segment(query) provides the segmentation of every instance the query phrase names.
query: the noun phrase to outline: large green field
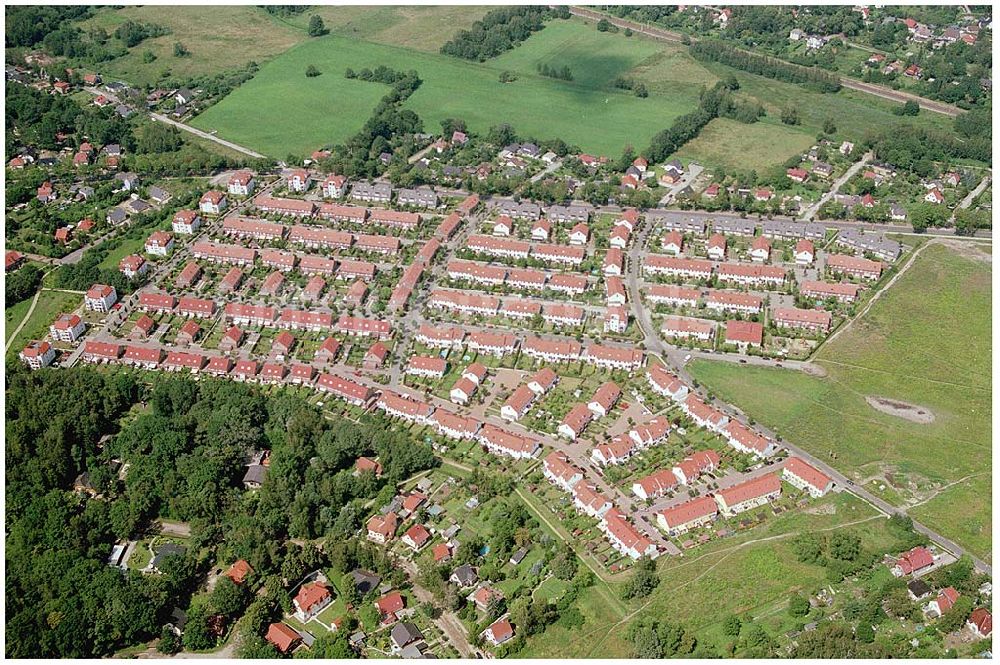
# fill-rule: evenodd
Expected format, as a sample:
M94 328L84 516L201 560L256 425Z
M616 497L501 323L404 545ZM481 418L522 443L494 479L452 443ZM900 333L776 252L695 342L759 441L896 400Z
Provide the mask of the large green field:
M101 27L110 34L119 25L129 20L155 24L167 28L171 34L143 41L125 56L102 64L100 68L105 78L118 77L135 84L153 84L166 73L178 78L214 74L241 66L251 61L262 64L308 38L307 29L309 17L316 13L323 18L326 28L334 34L422 50L435 51L456 31L467 27L485 13L490 7L315 6L296 16L284 18L269 14L259 7L240 5L218 6L192 6L143 5L98 10L94 16L83 23L85 29ZM173 55L174 44L179 41L185 45L190 55L178 58ZM148 63L143 55L148 51L157 57Z
M824 379L794 371L702 361L690 365L694 376L723 399L733 403L792 442L826 459L869 489L899 505L912 507L913 516L987 560L991 559L991 270L989 264L963 255L939 243L928 245L905 274L851 328L821 349L815 361L829 373ZM935 414L932 424L920 424L874 410L865 399L870 396L888 398L923 407Z
M282 156L310 151L321 145L341 141L359 129L387 87L344 78L344 70L384 65L403 70L415 69L425 82L405 104L420 115L428 131L435 131L440 120L454 116L465 120L474 131L485 131L492 125L507 122L521 134L543 139L559 138L593 152L616 156L627 143L642 148L654 133L670 125L674 118L696 107L698 83L676 83L671 94L652 93L646 100L611 88L610 81L659 52L654 42L600 32L581 21L554 21L513 51L485 63L474 63L448 56L358 40L334 34L300 44L263 66L257 76L194 120L192 124L271 155ZM538 63L569 66L577 80L567 82L538 76L536 69ZM506 84L498 82L503 70L517 71L518 81ZM317 66L323 75L310 79L303 75L308 64Z

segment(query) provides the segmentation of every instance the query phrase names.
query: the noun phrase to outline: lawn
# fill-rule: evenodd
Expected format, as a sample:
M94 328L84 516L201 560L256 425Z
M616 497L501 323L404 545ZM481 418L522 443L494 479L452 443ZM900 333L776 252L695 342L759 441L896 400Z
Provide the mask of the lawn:
M47 290L43 290L34 310L24 326L10 345L10 352L16 354L31 340L39 340L45 338L48 333L48 328L59 314L71 312L81 306L83 299L81 294Z
M815 133L802 128L783 125L777 119L767 118L757 123L748 125L724 118L718 118L711 121L696 138L684 145L675 155L685 161L692 160L707 166L721 167L725 169L754 169L759 172L782 163L792 156L807 150L814 144Z
M695 377L723 399L736 404L786 438L813 453L830 459L838 468L863 484L873 479L887 487L886 499L910 503L924 502L913 513L986 560L990 559L990 481L987 474L991 464L991 290L989 265L968 259L941 245L927 246L911 267L863 318L819 352L816 360L829 374L823 379L793 371L699 361L690 366ZM919 424L873 410L864 398L875 395L925 407L936 416L932 424ZM933 499L933 489L962 481ZM890 487L888 473L898 486Z
M99 268L113 269L117 268L121 260L127 256L137 253L144 256L145 237L124 238L115 249L109 251L102 261L98 265Z
M509 123L522 135L544 139L557 137L592 152L616 156L626 144L645 147L652 135L671 124L674 118L696 107L698 85L679 86L670 94L653 93L646 100L610 88L609 79L635 65L656 48L650 43L596 32L593 27L575 22L554 22L513 51L487 63L470 62L447 56L332 35L302 43L262 67L258 75L192 121L193 125L271 155L308 152L321 145L344 140L359 129L388 87L345 78L342 73L349 67L356 70L381 65L418 72L424 83L405 104L421 116L426 130L435 132L440 120L450 117L463 118L474 131L484 132L497 123ZM569 82L542 77L535 72L535 62L550 60L567 65L581 80ZM608 62L595 69L593 56L579 45L581 39L589 39ZM498 75L507 68L518 72L517 82L500 84ZM306 79L306 66L315 65L323 75Z

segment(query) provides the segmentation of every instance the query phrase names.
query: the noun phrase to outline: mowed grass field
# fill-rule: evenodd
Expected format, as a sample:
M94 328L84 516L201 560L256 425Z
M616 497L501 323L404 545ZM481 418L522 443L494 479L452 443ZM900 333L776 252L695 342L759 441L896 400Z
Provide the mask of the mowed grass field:
M582 626L567 628L556 623L541 634L532 636L518 656L525 658L619 658L633 656L626 634L631 621L646 617L679 623L694 631L700 642L712 644L721 655L728 639L721 633L721 622L730 613L752 617L774 635L788 629L781 624L787 616L783 610L790 594L800 591L810 592L826 583L826 572L822 567L798 563L790 543L797 534L842 529L858 534L866 547L878 551L889 547L891 539L886 530L886 520L864 502L846 493L830 495L822 500L824 510L788 512L745 534L721 539L679 557L663 556L658 561L660 583L649 597L630 602L626 613L591 604L598 595L593 587L581 595L581 612L586 620ZM614 584L612 591L620 594L620 584Z
M937 242L927 246L906 273L851 328L820 350L816 360L829 374L822 379L795 371L699 361L690 365L693 375L722 399L736 404L792 442L825 459L834 454L833 465L862 483L876 478L887 487L886 499L899 501L899 496L884 479L887 471L937 492L924 495L913 509L913 516L987 560L991 559L991 270L989 264L966 257ZM932 424L919 424L873 410L864 399L869 396L885 397L928 408L936 417Z
M696 106L699 84L676 84L673 94L652 94L646 100L610 87L612 79L657 53L656 43L596 32L595 26L573 21L554 21L513 51L485 63L475 63L448 56L332 35L299 44L264 66L255 78L195 119L192 124L273 156L301 153L345 139L359 129L387 87L343 78L344 69L382 66L418 71L424 83L405 104L420 115L427 130L434 132L440 120L450 117L463 118L474 131L484 132L497 123L509 123L521 134L541 139L560 138L591 152L616 156L626 144L644 148L653 135ZM567 65L580 80L565 82L537 75L537 63ZM517 71L518 80L508 84L498 82L503 70ZM316 65L323 75L308 80L304 74L307 65Z

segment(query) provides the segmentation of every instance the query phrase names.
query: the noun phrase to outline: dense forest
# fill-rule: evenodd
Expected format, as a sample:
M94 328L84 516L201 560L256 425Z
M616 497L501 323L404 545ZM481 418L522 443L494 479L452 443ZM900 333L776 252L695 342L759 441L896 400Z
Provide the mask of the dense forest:
M92 9L86 6L28 5L24 6L9 6L5 8L5 40L7 48L36 46L44 40L46 36L54 32L66 21L86 19L91 13Z
M338 550L359 527L368 500L392 497L397 481L437 464L429 447L415 444L376 415L360 423L327 420L300 398L285 393L265 400L257 388L230 382L160 377L151 388L129 372L103 372L89 368L32 372L15 363L8 368L6 409L7 657L98 657L158 636L174 606L184 607L214 562L247 558L268 589L248 623L254 629L279 611L283 581L328 562L330 557L363 558L374 566L373 553ZM189 522L191 530L190 546L184 555L167 558L161 575L146 575L105 565L113 543L146 534L159 517ZM246 492L240 484L251 451L271 449L270 473L260 491ZM356 457L368 454L382 457L385 476L351 474ZM213 598L207 602L213 613L235 616L250 599ZM87 500L69 491L75 477L86 470L100 498ZM210 647L198 625L185 631L185 647ZM288 539L327 539L323 556L312 545L292 545ZM247 635L249 648L267 649ZM121 474L118 462L128 463L127 473ZM114 435L101 446L105 434Z

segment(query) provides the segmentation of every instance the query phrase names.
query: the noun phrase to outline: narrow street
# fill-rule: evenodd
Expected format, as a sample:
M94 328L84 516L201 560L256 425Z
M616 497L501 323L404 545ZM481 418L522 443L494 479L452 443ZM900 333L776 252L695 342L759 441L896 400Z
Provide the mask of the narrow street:
M972 203L991 183L991 170L988 173L972 191L961 201L956 210L969 208ZM953 213L950 218L950 220L953 224L955 220L955 214Z
M266 156L232 142L218 137L211 133L202 131L184 123L175 121L161 114L155 113L150 113L150 116L155 120L172 126L200 137L204 139L209 140L254 158L262 159Z
M465 627L454 613L448 610L440 610L441 614L434 621L435 625L443 632L450 644L456 648L462 658L472 658L477 657L478 650L470 643ZM418 583L419 572L415 562L401 557L398 561L409 577L413 587L414 594L421 603L429 603L437 607L433 594Z
M636 239L630 251L627 271L627 283L633 313L643 333L646 350L661 354L666 366L688 385L694 385L694 379L685 368L682 356L687 353L663 342L651 324L645 309L641 305L637 274L639 268L638 259L641 250L646 244L650 229L645 226ZM834 480L836 484L874 506L887 515L906 514L905 510L898 508L854 483L851 479L819 458L782 437L780 444L791 453L801 458ZM957 557L969 555L977 569L992 575L991 565L970 553L953 541L940 535L913 519L914 529L924 534ZM715 400L713 405L725 413L746 423L749 418L734 406ZM777 434L758 423L756 427L762 434L774 440L778 440ZM892 285L891 281L880 290L879 295ZM910 256L910 263L917 253Z
M859 161L855 163L839 178L834 182L829 190L823 194L818 201L806 208L801 217L803 221L812 221L822 206L832 199L839 192L840 188L860 171L874 157L873 153L867 152Z

